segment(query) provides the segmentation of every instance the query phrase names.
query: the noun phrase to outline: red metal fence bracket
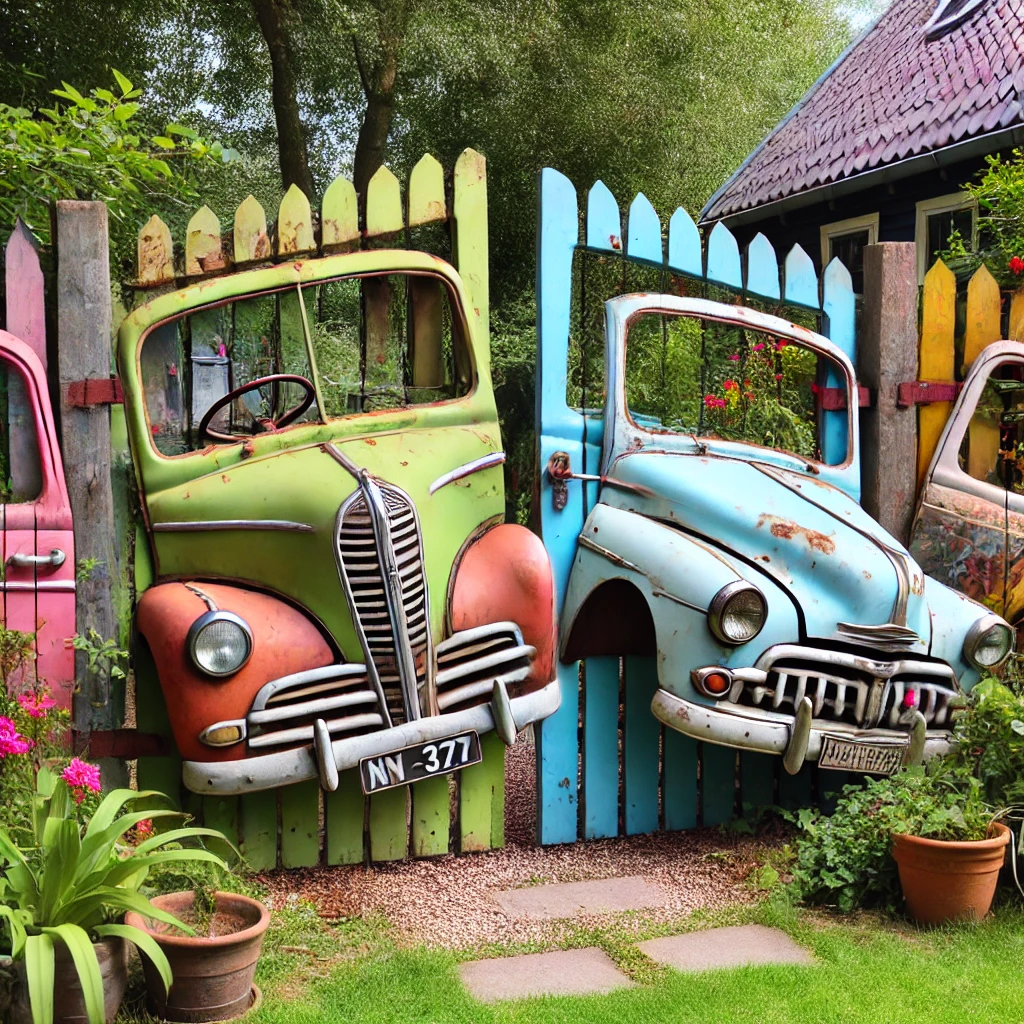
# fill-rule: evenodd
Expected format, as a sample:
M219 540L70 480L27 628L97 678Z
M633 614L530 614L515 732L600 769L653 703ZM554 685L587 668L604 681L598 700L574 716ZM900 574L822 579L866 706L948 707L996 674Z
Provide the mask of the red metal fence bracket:
M123 393L121 383L118 377L94 378L67 383L65 391L65 399L68 406L82 408L99 405L123 404Z
M825 387L817 389L818 406L821 411L842 411L847 408L846 389L841 387ZM869 389L863 386L858 386L858 405L862 408L871 407L874 403Z
M963 387L963 382L946 382L924 381L919 380L899 383L897 394L897 407L903 409L909 408L916 405L947 401L955 401Z
M83 753L88 748L89 756L95 759L104 758L114 758L130 760L146 756L161 756L174 753L173 745L169 739L160 735L140 732L132 729L93 731L89 733L74 732L74 747L77 753Z

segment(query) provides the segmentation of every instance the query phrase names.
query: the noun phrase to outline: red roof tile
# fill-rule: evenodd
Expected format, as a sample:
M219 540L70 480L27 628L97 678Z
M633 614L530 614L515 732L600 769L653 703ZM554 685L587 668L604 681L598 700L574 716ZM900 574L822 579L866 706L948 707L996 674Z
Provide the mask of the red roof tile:
M926 153L986 132L1024 122L1021 103L1024 86L1024 2L1020 0L985 0L960 23L930 41L923 30L936 8L937 0L895 0L891 7L810 91L716 194L702 212L702 221L716 220L876 169L893 161Z

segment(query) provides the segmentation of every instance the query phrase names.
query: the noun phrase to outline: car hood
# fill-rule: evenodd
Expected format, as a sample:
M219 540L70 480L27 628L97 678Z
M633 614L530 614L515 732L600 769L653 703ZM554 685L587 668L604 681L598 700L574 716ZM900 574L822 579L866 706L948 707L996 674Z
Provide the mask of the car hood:
M910 648L924 653L930 649L932 631L923 572L900 543L891 536L844 492L811 476L760 463L709 456L656 452L641 452L620 456L609 470L612 478L645 486L655 492L650 497L612 486L604 487L602 501L641 513L703 536L740 555L787 590L800 608L807 637L834 638L841 623L859 626L875 626L895 622L914 631L921 640ZM961 633L965 633L977 614L963 614ZM900 599L905 599L905 615L900 615Z

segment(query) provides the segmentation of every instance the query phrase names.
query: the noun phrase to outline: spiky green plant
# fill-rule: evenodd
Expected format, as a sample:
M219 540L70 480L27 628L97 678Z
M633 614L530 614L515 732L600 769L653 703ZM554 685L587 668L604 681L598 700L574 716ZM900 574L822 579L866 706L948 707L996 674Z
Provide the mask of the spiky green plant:
M5 829L0 829L0 935L7 934L13 960L24 960L33 1024L52 1024L54 1011L54 946L61 942L69 951L81 984L89 1024L104 1024L103 984L93 942L110 936L134 943L156 966L168 990L173 979L168 961L156 942L140 929L118 922L127 910L135 911L150 919L170 924L191 935L192 930L173 916L157 908L138 891L152 867L173 862L208 861L227 868L222 859L205 849L180 847L182 841L206 836L228 842L221 833L208 828L184 827L161 832L132 847L124 837L142 821L181 815L172 809L126 810L137 800L168 799L155 791L114 790L105 796L87 824L77 821L69 785L44 768L39 771L33 810L33 847L20 848Z

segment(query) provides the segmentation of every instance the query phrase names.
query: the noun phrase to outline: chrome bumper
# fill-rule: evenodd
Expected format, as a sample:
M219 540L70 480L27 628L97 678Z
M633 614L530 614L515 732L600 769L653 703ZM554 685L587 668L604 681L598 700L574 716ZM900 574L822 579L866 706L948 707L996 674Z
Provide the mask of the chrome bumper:
M235 795L269 789L318 778L326 789L336 788L337 773L357 766L361 759L383 755L413 744L438 740L471 730L483 733L497 729L506 743L514 742L515 732L554 713L560 705L560 684L556 678L539 691L510 699L503 686L496 684L492 701L459 712L426 717L387 729L325 743L318 739L311 745L230 761L209 762L183 761L183 782L190 791L202 795Z
M829 736L852 740L907 747L911 760L926 759L950 750L949 732L944 730L923 731L923 735L914 736L914 731L903 732L892 729L861 729L845 723L810 719L809 703L807 717L783 715L725 703L709 705L685 700L659 687L652 701L651 710L655 717L669 727L695 739L735 748L784 755L787 769L795 774L804 760L818 760L824 739ZM924 742L920 755L911 747L920 745L921 738Z

